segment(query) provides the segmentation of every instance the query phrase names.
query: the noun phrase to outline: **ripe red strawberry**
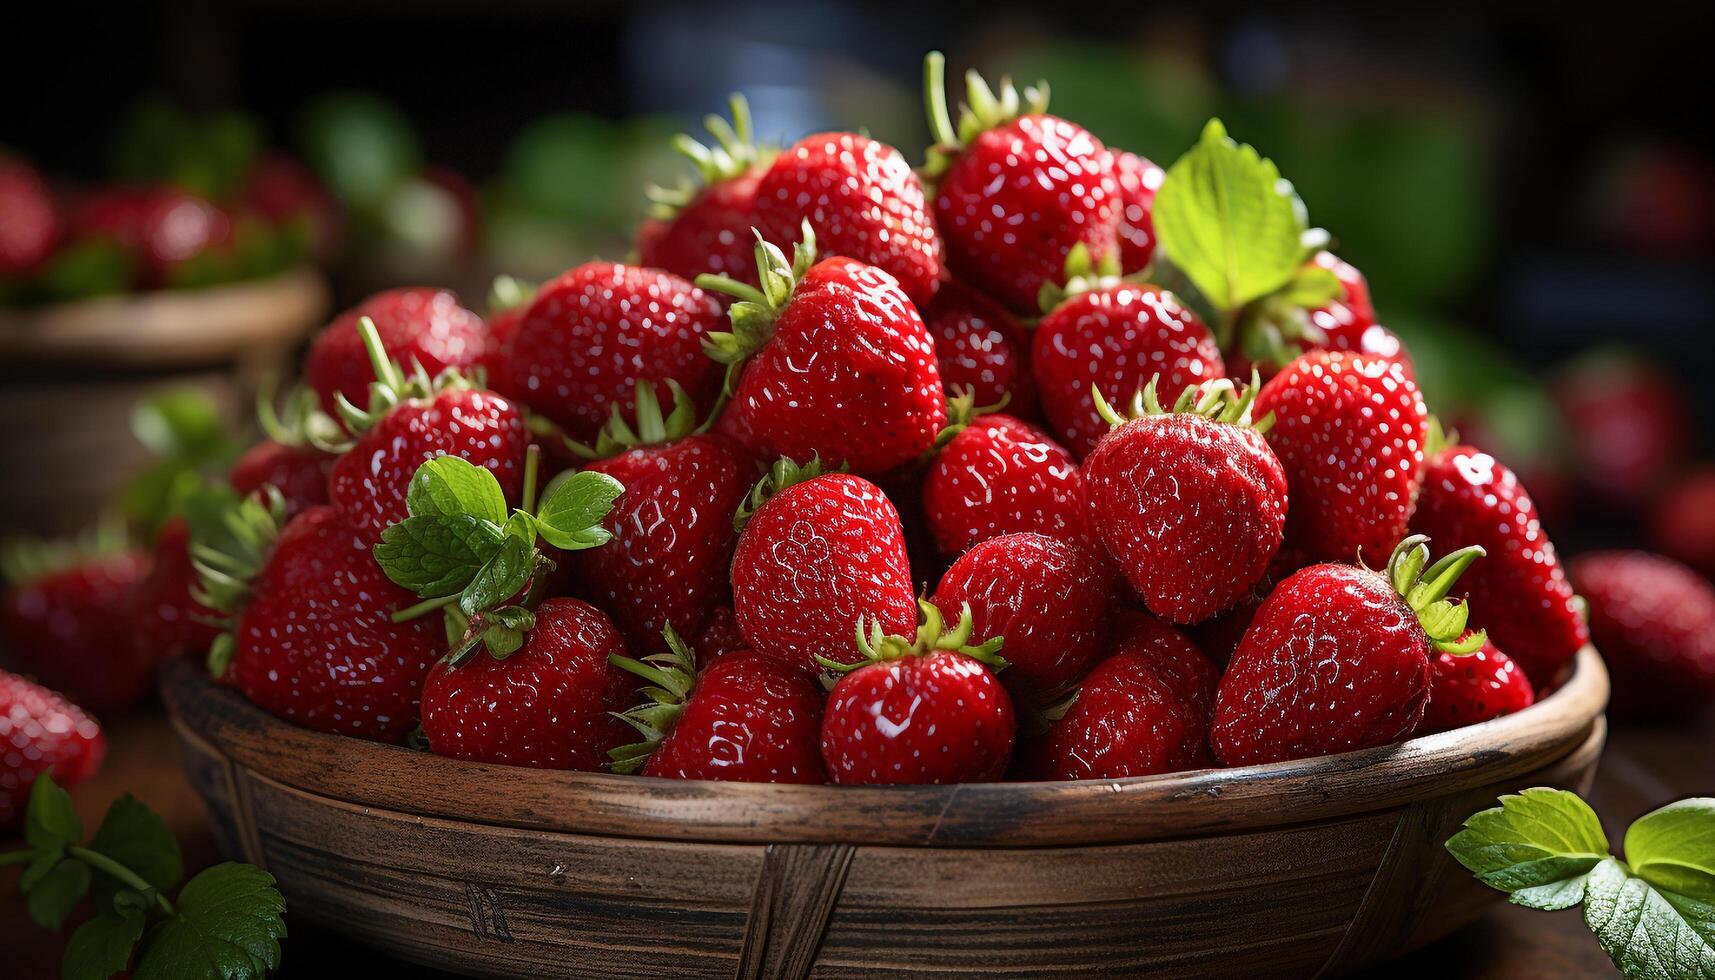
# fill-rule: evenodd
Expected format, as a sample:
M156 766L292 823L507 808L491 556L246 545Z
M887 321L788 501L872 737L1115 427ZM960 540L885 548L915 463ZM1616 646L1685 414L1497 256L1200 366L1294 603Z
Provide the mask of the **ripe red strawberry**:
M1628 353L1599 352L1579 360L1557 380L1555 396L1580 466L1578 472L1587 489L1605 504L1629 507L1640 505L1689 451L1692 433L1687 420L1696 416L1678 381L1659 368Z
M1715 575L1715 467L1705 465L1678 476L1654 503L1649 515L1649 538L1652 545L1664 554L1684 562L1707 577Z
M1005 308L959 282L944 283L932 302L922 309L922 317L934 342L942 386L949 398L967 394L976 406L1002 406L1014 416L1029 417L1035 412L1036 399L1028 361L1030 342L1025 331Z
M739 516L741 528L731 570L735 618L740 634L755 650L780 657L812 672L817 669L817 657L850 660L853 635L861 617L895 633L907 632L915 621L912 581L898 514L879 488L865 480L844 474L822 474L817 462L801 467L782 459L756 488Z
M1165 178L1165 172L1149 160L1129 152L1119 151L1114 154L1114 172L1119 190L1120 209L1117 226L1121 272L1128 275L1142 270L1148 266L1153 256L1156 244L1152 213L1155 195Z
M693 398L699 414L713 405L721 384L721 368L703 353L704 337L720 329L723 314L716 296L669 272L595 261L573 268L540 288L512 335L502 342L499 357L503 364L494 379L498 390L559 425L570 439L592 442L609 417L610 406L622 403L628 413L637 382L651 382L658 400L669 397L668 380L676 382Z
M134 647L140 660L157 663L186 654L199 655L207 652L221 631L211 623L220 614L204 605L195 598L196 573L188 548L190 537L189 526L183 517L174 517L161 527L154 544L152 563L147 573L136 585L130 598Z
M607 764L608 752L626 740L628 730L613 714L628 705L633 679L608 661L627 652L623 638L605 614L578 599L546 599L534 611L534 625L525 631L523 645L502 660L478 649L457 665L444 658L430 669L422 691L422 726L431 751L441 755L476 761L551 769L595 771Z
M108 187L80 201L73 211L71 222L74 238L104 238L116 242L137 261L141 287L153 289L173 283L175 275L195 258L232 247L235 238L232 217L222 208L202 198L165 186Z
M470 388L457 375L444 375L426 387L420 374L408 379L395 363L390 363L371 322L363 318L358 327L366 339L378 381L372 387L369 411L344 410L346 428L359 434L355 442L332 464L327 499L351 528L374 543L389 525L406 519L406 494L412 477L425 459L453 454L493 472L508 500L520 499L529 437L521 410L510 401L490 392Z
M816 235L807 228L789 266L778 247L759 241L756 258L763 286L760 290L720 277L699 277L699 284L740 298L731 311L732 333L714 333L707 341L710 357L729 366L729 388L733 394L721 426L761 456L786 456L805 462L815 455L830 463L843 463L859 474L878 475L913 460L930 448L948 418L932 341L914 307L891 276L879 268L841 257L815 262Z
M1069 538L1083 538L1087 535L1088 514L1083 476L1073 456L1040 429L1007 414L979 415L958 431L936 454L922 479L921 496L924 519L942 556L957 556L980 542L1006 534L1029 531Z
M898 149L853 133L821 133L808 136L781 152L763 174L755 191L756 228L764 239L784 248L801 240L801 230L807 222L827 255L841 256L886 272L918 307L928 304L944 277L943 250L918 177Z
M305 373L325 412L339 419L337 396L342 394L351 405L362 407L368 403L368 386L378 379L357 325L362 318L370 318L388 353L409 371L419 363L431 378L449 368L462 369L476 365L483 356L487 330L480 316L461 305L454 293L427 287L410 287L379 292L333 319L315 338L305 361Z
M1177 631L1150 616L1127 617L1111 653L1078 684L1073 700L1050 721L1048 730L1022 750L1019 769L1024 778L1045 780L1112 779L1180 771L1209 766L1208 733L1217 674L1213 666Z
M1649 720L1686 718L1715 701L1715 587L1678 562L1641 551L1608 551L1585 554L1571 560L1571 578L1588 605L1591 639L1606 661L1612 680L1613 694L1610 707L1617 716Z
M1408 737L1422 721L1430 692L1431 658L1435 652L1473 652L1487 640L1481 632L1466 634L1467 605L1450 603L1445 597L1462 571L1483 552L1474 546L1452 552L1428 568L1426 538L1414 536L1401 541L1384 571L1339 564L1316 565L1295 573L1275 588L1256 614L1219 684L1211 734L1213 753L1226 766L1251 765L1380 746Z
M338 204L326 187L308 166L284 153L266 152L256 162L241 195L244 206L276 225L300 227L307 234L315 255L325 258L330 256L338 242L342 221Z
M770 656L747 649L733 650L709 661L699 674L693 653L670 628L663 632L669 651L638 660L613 658L615 664L649 681L643 702L620 716L643 736L643 742L622 746L611 753L614 771L668 778L777 783L821 784L827 781L819 744L824 695L814 678Z
M1367 280L1358 269L1324 249L1317 252L1310 261L1313 265L1331 271L1345 293L1338 302L1351 316L1354 321L1368 325L1376 323L1377 315L1372 300Z
M1462 656L1439 651L1431 663L1432 672L1429 703L1418 734L1446 731L1520 711L1535 702L1531 684L1517 664L1491 642L1475 652Z
M1171 293L1156 287L1115 282L1081 292L1059 304L1042 319L1035 333L1031 363L1040 402L1054 434L1081 460L1111 428L1099 411L1091 391L1098 389L1110 404L1126 404L1154 378L1160 390L1178 392L1190 385L1224 376L1225 370L1218 347L1208 328Z
M42 562L10 561L7 577L12 583L0 598L0 617L7 645L20 665L38 677L44 685L61 692L89 711L105 713L127 708L149 695L156 661L138 655L132 642L131 594L148 570L147 557L137 552L102 546L96 554L44 555Z
M1004 674L1007 687L1026 704L1043 705L1068 689L1103 653L1110 626L1110 611L1116 600L1117 577L1104 558L1094 550L1074 542L1035 533L1021 533L992 538L973 547L952 564L939 583L932 601L949 617L968 609L975 637L984 641L1002 637L1009 668Z
M234 463L228 477L229 485L241 494L255 494L268 484L276 487L284 497L288 516L294 516L302 511L328 502L328 481L336 456L326 451L309 445L291 445L270 439L265 439L246 450Z
M411 606L417 598L388 580L371 555L372 540L346 526L333 506L312 507L273 532L281 510L247 497L239 506L249 529L242 552L228 560L212 559L201 549L204 597L213 606L236 614L230 643L218 641L210 654L211 666L255 704L282 717L319 730L384 741L399 741L417 724L419 698L426 673L445 647L443 629L432 617L394 623L392 612Z
M695 648L700 652L705 664L728 653L749 648L738 632L734 611L727 597L725 604L717 605L706 618L704 626L696 641Z
M1342 352L1314 351L1300 356L1262 387L1253 411L1276 418L1268 438L1287 475L1291 503L1286 526L1286 544L1316 558L1342 562L1391 552L1403 536L1417 498L1429 417L1421 395L1399 364L1391 360Z
M974 71L967 74L967 98L956 131L946 106L940 53L930 53L926 66L931 131L935 138L926 169L934 184L933 209L945 245L947 265L955 275L1024 315L1036 313L1043 285L1061 283L1070 250L1081 244L1095 260L1118 259L1117 226L1121 211L1120 189L1114 174L1113 157L1093 135L1074 123L1046 114L1047 86L1025 90L1023 102L1008 82L997 97Z
M1464 582L1474 595L1481 596L1488 633L1537 686L1553 685L1588 639L1584 616L1562 569L1555 549L1542 527L1530 496L1508 468L1474 446L1455 445L1432 449L1410 528L1435 540L1479 544L1489 556L1469 571Z
M69 789L97 771L106 753L106 741L96 721L56 693L21 676L0 669L0 745L7 748L0 756L0 835L14 831L22 825L27 803L37 776L50 772L57 784Z
M696 167L700 184L668 189L655 186L649 190L651 220L639 233L637 249L641 264L689 279L708 272L756 284L752 227L757 224L755 202L762 174L774 156L774 151L760 148L754 143L748 102L739 94L730 99L732 124L717 116L707 116L706 124L716 143L708 147L683 135L676 138L673 147L688 157Z
M821 752L832 782L843 785L957 783L1000 780L1009 762L1017 726L1011 699L990 668L1005 665L994 653L1002 646L998 638L980 646L969 645L972 629L968 613L948 632L938 608L921 601L922 621L913 638L884 634L881 625L872 621L868 636L859 625L856 648L862 659L854 665L825 660L824 667L843 673L830 694L821 725Z
M58 244L63 231L60 213L45 183L35 169L22 160L0 155L0 213L6 216L0 224L0 281L25 277L45 263Z
M1125 419L1099 403L1113 427L1086 460L1085 471L1093 525L1107 550L1152 614L1185 625L1203 621L1239 603L1261 578L1278 551L1287 515L1287 478L1264 436L1269 420L1251 425L1254 386L1241 392L1223 378L1204 386L1186 388L1170 412L1161 408L1153 380L1135 400L1133 418Z
M499 393L513 391L517 388L507 371L508 363L503 355L523 321L524 316L535 297L538 287L508 275L499 275L492 283L489 296L487 321L488 331L480 364L483 369L488 386Z
M637 432L621 421L611 422L600 449L617 453L584 467L616 478L625 488L602 524L614 536L607 544L580 555L573 566L586 595L611 613L635 650L657 645L663 628L670 625L694 637L727 590L727 574L736 538L732 517L753 485L758 467L745 450L719 434L690 434L695 425L688 399L680 398L672 417L664 420L649 384L639 384L636 399Z

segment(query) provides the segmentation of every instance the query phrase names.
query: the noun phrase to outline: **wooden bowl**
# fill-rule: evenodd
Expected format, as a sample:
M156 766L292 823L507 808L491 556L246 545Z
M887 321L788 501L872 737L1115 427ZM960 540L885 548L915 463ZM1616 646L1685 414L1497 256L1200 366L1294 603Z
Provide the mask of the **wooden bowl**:
M1447 857L1442 845L1464 819L1503 793L1537 785L1587 789L1604 741L1607 676L1595 650L1582 650L1570 683L1526 712L1381 749L1271 765L1099 782L852 788L688 782L475 764L311 731L274 718L181 663L163 681L192 781L208 803L229 854L268 868L289 900L290 917L313 920L413 962L492 977L868 977L937 973L1043 975L1161 971L1176 977L1302 977L1350 972L1433 940L1470 921L1498 897Z

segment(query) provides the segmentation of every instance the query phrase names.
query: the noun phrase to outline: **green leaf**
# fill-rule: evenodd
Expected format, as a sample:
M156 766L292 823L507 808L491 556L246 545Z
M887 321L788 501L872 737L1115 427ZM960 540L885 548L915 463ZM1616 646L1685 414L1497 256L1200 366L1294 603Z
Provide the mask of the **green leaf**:
M503 491L492 472L456 456L440 456L423 463L412 477L407 492L407 512L414 516L453 516L465 514L501 525L507 520L507 505Z
M234 980L241 977L260 977L280 964L279 940L287 934L283 918L285 903L272 876L254 866L229 862L211 867L193 878L177 896L175 914L150 930L141 947L132 974L135 980Z
M125 866L155 888L165 890L178 885L184 872L179 844L160 816L127 792L111 805L95 835L87 846ZM97 877L94 888L97 907L108 911L113 908L115 895L125 886L108 876Z
M20 892L27 894L55 868L64 856L63 848L51 848L36 852L20 877L19 884Z
M1544 911L1556 911L1576 906L1585 900L1588 873L1546 884L1520 889L1512 893L1509 900L1513 904Z
M471 579L460 595L459 608L466 616L474 616L486 609L510 599L526 586L534 569L534 544L513 535L506 535L496 553Z
M411 517L388 527L373 550L377 563L392 582L425 597L453 594L464 588L500 550L504 539L501 528L490 522L468 515L425 515Z
M89 889L92 875L89 867L80 860L69 858L61 861L28 891L27 904L30 917L41 926L56 931Z
M623 484L606 474L586 470L558 477L547 487L536 517L537 528L542 537L552 545L565 550L575 550L603 544L612 536L598 526L624 491Z
M1715 977L1715 905L1668 891L1660 891L1641 878L1629 874L1624 864L1611 858L1601 862L1590 871L1584 908L1586 922L1614 963L1629 980L1708 980Z
M102 914L87 921L70 935L62 960L62 979L67 980L106 980L127 967L136 944L143 932L145 917L141 911L129 910L122 915Z
M1321 308L1331 302L1345 298L1345 289L1332 271L1319 265L1303 263L1298 268L1282 293L1284 299L1295 306L1311 309Z
M131 427L136 438L156 456L167 458L207 458L218 453L227 441L226 426L219 409L204 391L181 386L143 400L132 410Z
M1519 794L1500 797L1501 806L1477 813L1465 821L1464 828L1445 844L1455 858L1487 885L1511 893L1526 893L1521 903L1564 900L1566 892L1533 890L1579 877L1608 856L1608 843L1595 813L1575 793L1535 787Z
M1306 254L1302 238L1307 226L1290 190L1273 162L1259 156L1254 148L1231 141L1219 120L1209 121L1198 143L1170 168L1154 203L1153 216L1161 250L1218 310L1231 311L1287 285L1302 264Z
M1624 844L1627 861L1634 874L1655 886L1705 902L1715 902L1715 798L1693 798L1670 804L1635 820L1627 830Z
M78 843L82 837L82 825L68 794L47 773L35 780L27 806L25 824L25 835L27 842L38 849L51 850Z

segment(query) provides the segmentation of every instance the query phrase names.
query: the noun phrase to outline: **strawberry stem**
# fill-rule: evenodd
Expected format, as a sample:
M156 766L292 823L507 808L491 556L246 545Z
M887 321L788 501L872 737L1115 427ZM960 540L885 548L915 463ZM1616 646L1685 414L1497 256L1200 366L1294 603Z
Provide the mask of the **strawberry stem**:
M105 855L81 846L72 845L65 848L67 856L77 859L145 895L153 891L157 905L166 916L174 916L175 910L170 901L137 873Z
M456 592L455 594L427 599L408 607L397 610L391 616L392 622L401 623L413 620L457 602L460 597Z
M396 391L403 387L403 377L398 366L393 363L388 354L372 319L367 316L359 317L357 326L363 345L368 356L377 382Z
M956 147L958 142L945 94L945 58L941 51L931 51L925 56L924 69L924 80L927 116L933 138L938 146Z
M527 448L523 479L521 509L527 514L534 514L537 492L537 483L541 453L539 445L532 443Z

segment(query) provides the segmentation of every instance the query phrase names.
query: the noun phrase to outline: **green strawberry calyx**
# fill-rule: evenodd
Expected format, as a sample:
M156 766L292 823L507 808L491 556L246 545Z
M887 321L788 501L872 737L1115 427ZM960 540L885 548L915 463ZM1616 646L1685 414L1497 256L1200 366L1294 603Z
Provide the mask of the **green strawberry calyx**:
M738 372L746 361L772 338L775 320L790 301L798 283L817 260L817 239L809 221L802 221L800 241L794 246L792 261L788 261L779 247L764 240L759 230L752 229L756 239L755 256L761 288L722 275L703 273L694 282L700 288L736 298L729 311L731 331L710 333L703 341L705 351L711 358L727 367L722 393L722 402L731 397Z
M965 72L966 100L961 104L956 128L946 100L945 57L940 51L930 51L924 59L924 87L928 122L935 142L928 150L923 175L931 180L943 174L964 148L981 133L1005 125L1023 115L1046 113L1050 96L1049 85L1043 81L1019 91L1008 78L1002 78L997 90L992 88L975 69Z
M674 150L691 161L697 172L698 184L686 180L673 188L651 185L645 192L650 202L649 216L669 221L692 201L703 188L744 175L771 162L778 152L777 147L756 144L749 104L742 94L734 93L729 98L732 121L712 113L704 118L704 125L714 139L713 145L706 145L686 134L677 134L670 142Z
M734 515L733 522L735 530L741 532L752 516L768 501L789 487L812 480L823 475L825 471L819 456L814 456L807 462L801 465L791 458L783 456L771 465L769 471L753 487Z
M1005 669L1010 663L998 655L1005 640L997 635L977 645L971 642L974 628L969 604L962 605L958 622L949 630L941 610L930 601L918 599L919 625L913 637L885 634L879 618L869 618L867 633L865 628L866 618L860 615L855 628L855 647L861 659L850 664L817 655L815 659L833 678L869 665L943 652L956 652L980 661L996 672Z
M1252 428L1264 434L1273 426L1274 416L1272 412L1260 419L1252 419L1254 403L1260 388L1260 378L1254 367L1250 384L1240 386L1227 377L1188 385L1170 408L1163 407L1157 393L1159 373L1134 394L1124 413L1112 407L1098 387L1092 384L1091 392L1098 414L1114 428L1136 419L1171 414L1195 415L1214 422Z
M695 653L669 624L661 631L668 650L644 657L640 660L614 654L608 657L610 664L650 682L637 690L645 698L639 705L613 715L639 732L644 740L611 749L609 768L616 773L635 773L675 723L696 684L697 673Z
M259 384L256 396L256 415L259 428L267 438L281 445L294 448L312 447L336 453L350 447L351 439L338 422L324 411L314 390L304 385L296 385L287 392L283 402L277 405L277 379L268 374Z
M998 402L983 406L975 405L975 392L967 386L961 386L947 397L947 409L948 423L938 433L932 444L921 456L920 462L926 463L942 450L959 434L980 418L1004 411L1011 401L1011 392L1004 393Z
M1044 314L1049 313L1069 299L1081 294L1118 285L1126 281L1121 275L1120 261L1117 250L1110 249L1098 259L1092 257L1085 242L1078 242L1068 251L1064 267L1063 283L1044 282L1038 293L1038 304Z
M585 459L604 459L636 447L664 444L677 441L704 429L707 423L700 426L696 417L696 405L677 381L668 378L665 382L673 398L673 410L665 416L652 383L642 380L636 382L634 401L635 425L627 422L618 402L611 407L609 419L601 429L593 446L562 435L563 441L569 451Z
M538 285L507 274L496 275L490 287L487 304L488 316L493 317L524 306L533 301L539 289Z
M185 515L190 534L188 552L196 577L190 593L199 604L223 615L208 622L224 631L213 640L206 658L210 674L218 678L225 674L234 650L237 615L248 602L252 584L265 566L286 519L286 503L280 491L269 483L254 494L236 497L223 486L187 503Z
M1476 559L1487 554L1481 546L1471 545L1452 552L1431 564L1427 535L1411 535L1401 541L1392 554L1384 572L1393 587L1417 616L1423 630L1436 650L1456 655L1470 654L1482 648L1487 639L1485 630L1467 631L1469 603L1451 601L1447 597L1457 580Z
M371 318L359 317L357 327L376 378L369 386L368 406L361 408L353 404L342 393L336 394L336 409L351 438L320 447L336 453L351 449L357 437L370 429L400 404L408 400L431 398L444 391L483 387L485 382L479 372L469 377L452 367L431 378L421 363L414 361L408 373L397 361L391 359Z

